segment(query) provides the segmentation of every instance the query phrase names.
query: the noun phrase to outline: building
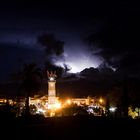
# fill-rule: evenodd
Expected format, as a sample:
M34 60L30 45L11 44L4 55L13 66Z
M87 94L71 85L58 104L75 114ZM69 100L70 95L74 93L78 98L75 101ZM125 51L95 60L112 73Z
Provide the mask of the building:
M43 96L39 95L35 95L34 97L30 97L29 100L30 108L31 106L32 110L31 113L35 115L36 114L42 114L46 117L55 116L57 111L58 112L60 109L62 110L73 105L82 106L80 107L88 106L88 108L89 112L93 112L94 114L94 110L99 108L103 108L104 100L99 98L100 99L91 97L83 98L67 98L59 100L59 97L57 97L56 92L56 77L57 77L55 72L48 72L47 70L48 80L48 95ZM23 99L21 102L22 108L20 112L21 112L22 112L25 105L25 101ZM5 101L5 99L1 99L0 102L4 103ZM10 99L9 101L11 101ZM23 113L19 113L21 114Z
M53 109L56 103L56 87L55 89L56 85L55 87L56 81L55 79L56 77L55 71L53 74L53 72L49 72L47 71L49 81L48 79L48 109Z

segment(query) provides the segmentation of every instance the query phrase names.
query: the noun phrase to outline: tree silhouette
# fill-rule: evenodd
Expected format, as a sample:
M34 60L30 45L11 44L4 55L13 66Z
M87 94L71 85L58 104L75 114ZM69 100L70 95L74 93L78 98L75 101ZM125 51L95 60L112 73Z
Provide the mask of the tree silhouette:
M105 63L112 68L115 68L118 75L120 77L124 77L124 80L123 78L121 79L122 87L121 85L122 92L122 96L120 100L121 104L120 107L124 116L127 116L128 112L128 107L130 103L129 93L128 86L128 78L133 77L137 79L139 79L140 75L140 66L139 59L140 61L139 49L137 46L140 44L139 39L136 33L140 31L140 27L139 29L137 14L134 12L130 14L128 10L128 15L123 18L123 12L119 12L122 13L115 17L111 15L106 18L106 20L100 27L97 32L93 32L87 39L87 41L90 45L89 46L92 52L97 55L103 58ZM97 51L95 47L95 45L98 49ZM135 93L135 91L132 92Z
M123 84L122 90L123 88L123 91L121 99L121 105L123 116L128 116L128 108L130 104L130 100L128 90L128 78L126 74L124 76L123 82L122 86Z
M20 86L21 90L25 93L25 100L26 98L25 105L25 114L28 115L30 114L29 107L29 97L31 96L40 89L42 80L43 76L42 78L42 73L40 69L36 67L36 64L26 64L24 68L20 75L21 75L20 79L21 83L20 82L21 86L21 88Z

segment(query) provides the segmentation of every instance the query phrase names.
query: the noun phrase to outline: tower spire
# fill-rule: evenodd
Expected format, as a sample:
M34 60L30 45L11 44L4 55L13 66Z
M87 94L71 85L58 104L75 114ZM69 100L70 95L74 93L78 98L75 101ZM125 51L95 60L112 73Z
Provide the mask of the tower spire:
M51 72L47 71L48 79L49 79L48 82L48 107L49 109L53 109L54 105L55 107L56 99L56 87L55 89L56 80L55 80L57 76L56 77L56 72L49 71Z
M57 78L56 71L52 72L53 71L48 72L50 71L47 71L47 75L49 80L51 81L55 80L56 76Z

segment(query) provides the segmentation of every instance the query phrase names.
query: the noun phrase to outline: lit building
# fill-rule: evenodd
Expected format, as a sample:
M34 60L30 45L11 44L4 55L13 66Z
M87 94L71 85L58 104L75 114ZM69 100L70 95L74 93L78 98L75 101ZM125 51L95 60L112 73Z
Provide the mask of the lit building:
M48 79L48 109L50 109L54 107L56 102L56 87L55 89L56 79L55 81L56 76L55 72L53 73L54 72L49 72L47 71L49 81Z
M57 111L57 113L65 108L66 108L72 105L84 106L88 106L88 110L86 110L90 113L94 113L92 114L96 115L94 112L95 108L96 110L101 107L103 110L104 106L104 102L103 98L95 98L91 97L83 98L79 98L63 99L59 100L59 97L57 97L56 92L56 77L57 77L55 72L48 72L47 70L48 80L48 95L43 96L37 95L33 96L35 97L30 97L29 103L32 109L31 108L32 112L30 113L35 114L42 114L46 117L55 116ZM6 100L4 99L0 99L0 103L5 103ZM22 107L23 109L25 105L25 101L23 99L22 103ZM11 100L9 100L9 103L11 103Z

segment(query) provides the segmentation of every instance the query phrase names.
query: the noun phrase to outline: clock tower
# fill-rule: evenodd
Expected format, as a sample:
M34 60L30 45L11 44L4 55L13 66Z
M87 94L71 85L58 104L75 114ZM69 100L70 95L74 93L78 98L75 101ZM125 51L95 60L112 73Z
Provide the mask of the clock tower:
M56 102L56 90L55 86L56 84L56 80L55 80L57 76L56 77L56 73L51 71L52 72L48 72L47 70L48 80L48 107L49 109L53 109Z

